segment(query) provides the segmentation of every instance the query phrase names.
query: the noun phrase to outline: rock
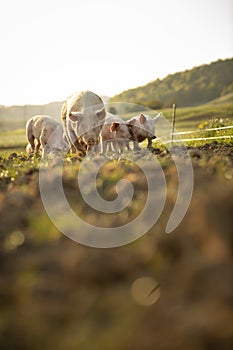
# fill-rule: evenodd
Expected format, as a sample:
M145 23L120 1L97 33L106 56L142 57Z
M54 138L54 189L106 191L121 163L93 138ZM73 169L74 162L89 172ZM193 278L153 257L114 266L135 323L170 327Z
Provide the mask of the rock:
M10 160L15 159L13 158L17 158L17 153L14 152L10 154L8 158Z

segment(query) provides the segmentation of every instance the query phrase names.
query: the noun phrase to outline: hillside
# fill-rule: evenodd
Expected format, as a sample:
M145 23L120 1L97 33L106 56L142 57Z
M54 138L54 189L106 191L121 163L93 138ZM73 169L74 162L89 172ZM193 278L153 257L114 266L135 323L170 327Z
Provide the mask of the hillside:
M157 109L169 107L174 103L179 107L187 107L200 105L216 99L233 92L233 59L228 59L224 60L219 60L210 64L201 66L188 70L174 74L168 76L162 80L158 79L149 83L146 85L125 91L111 98L111 102L125 102L143 105L153 109Z
M49 115L58 120L60 119L60 113L62 102L53 102L48 104L42 105L17 105L8 107L0 106L0 130L2 131L21 128L25 126L26 122L31 116L39 114L44 114Z

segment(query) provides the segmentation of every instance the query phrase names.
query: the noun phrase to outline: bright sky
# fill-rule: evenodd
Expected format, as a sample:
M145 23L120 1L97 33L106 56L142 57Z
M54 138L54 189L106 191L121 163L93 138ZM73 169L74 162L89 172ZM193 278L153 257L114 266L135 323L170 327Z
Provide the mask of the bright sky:
M233 56L233 30L232 26L233 8L233 0L91 0L0 0L0 105L45 103L64 99L75 91L89 89L101 95L111 96L124 90L142 85L172 73Z

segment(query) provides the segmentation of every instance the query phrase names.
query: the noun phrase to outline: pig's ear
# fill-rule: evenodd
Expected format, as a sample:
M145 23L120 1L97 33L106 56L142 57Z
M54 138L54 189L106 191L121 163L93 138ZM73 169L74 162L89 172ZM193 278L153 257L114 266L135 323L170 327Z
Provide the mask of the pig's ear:
M131 126L135 124L136 123L136 119L133 119L125 123L129 126Z
M146 120L146 118L142 113L139 117L139 120L140 124L144 124Z
M113 131L117 130L118 126L119 128L119 123L115 122L113 122L110 127L110 132L114 132Z
M103 109L96 110L96 116L97 116L99 120L103 120L105 118L106 114L105 107L101 108Z
M71 112L69 116L70 120L73 122L77 122L78 120L79 119L84 115L80 112Z

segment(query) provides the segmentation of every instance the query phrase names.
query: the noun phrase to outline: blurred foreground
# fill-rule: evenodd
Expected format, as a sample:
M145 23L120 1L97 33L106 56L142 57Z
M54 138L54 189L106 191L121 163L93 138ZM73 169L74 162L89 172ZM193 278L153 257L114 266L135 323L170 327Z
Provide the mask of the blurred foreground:
M82 246L61 235L48 219L41 202L38 184L38 168L31 165L13 181L7 177L1 181L0 208L0 348L6 350L54 349L59 350L206 350L231 350L233 342L232 253L233 245L233 146L215 145L190 150L194 168L194 189L192 201L183 222L173 233L166 235L164 231L176 194L173 189L176 178L175 170L167 154L157 155L163 166L168 184L168 195L163 215L156 225L145 235L134 243L119 248L109 249L98 249ZM106 174L109 180L106 184L106 193L122 174L131 181L138 191L141 204L146 187L137 171L123 165L119 169L110 164ZM70 170L79 159L73 159L64 176L64 185L66 193L72 203L77 181ZM29 158L17 155L7 158L3 156L0 160L0 170L4 173L13 162L27 163ZM97 216L90 216L90 220L100 226ZM142 280L145 276L151 278ZM120 174L116 176L118 169Z

